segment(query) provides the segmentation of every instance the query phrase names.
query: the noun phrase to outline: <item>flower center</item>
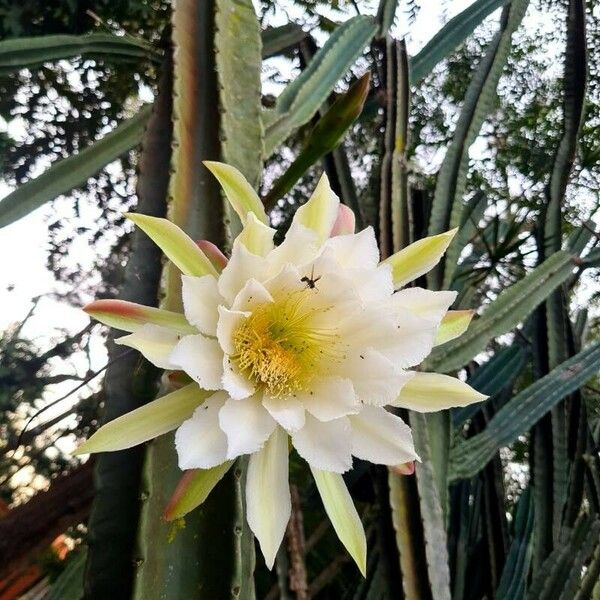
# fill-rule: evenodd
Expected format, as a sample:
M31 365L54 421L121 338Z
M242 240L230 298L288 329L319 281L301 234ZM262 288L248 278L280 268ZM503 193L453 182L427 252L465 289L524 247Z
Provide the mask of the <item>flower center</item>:
M272 396L286 396L306 387L315 376L323 374L333 362L341 359L339 337L335 330L316 325L315 320L321 314L332 307L310 307L310 297L314 292L308 289L291 293L284 299L260 305L252 313L239 327L234 335L235 354L231 357L236 360L240 370L258 386L264 386Z

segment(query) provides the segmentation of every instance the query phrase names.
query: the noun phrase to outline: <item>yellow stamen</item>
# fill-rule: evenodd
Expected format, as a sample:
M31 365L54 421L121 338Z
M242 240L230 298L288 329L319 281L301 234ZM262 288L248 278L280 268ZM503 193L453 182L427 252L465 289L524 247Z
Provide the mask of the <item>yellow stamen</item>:
M304 388L315 376L325 374L331 362L341 359L339 337L335 331L321 327L315 327L312 321L317 314L330 309L330 307L310 307L310 297L316 292L307 289L290 294L286 298L258 306L240 326L234 334L234 344L236 352L231 358L236 361L239 368L258 386L264 386L273 396L286 396Z

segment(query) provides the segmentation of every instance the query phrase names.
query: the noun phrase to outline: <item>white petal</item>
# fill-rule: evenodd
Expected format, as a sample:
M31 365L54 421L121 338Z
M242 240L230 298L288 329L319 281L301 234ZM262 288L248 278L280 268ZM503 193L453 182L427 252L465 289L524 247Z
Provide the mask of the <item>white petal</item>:
M231 308L238 311L251 311L257 306L269 302L273 302L273 298L266 288L261 283L254 279L249 279L242 289L237 295Z
M328 421L351 414L358 412L360 407L352 383L349 378L333 377L323 377L316 380L310 384L310 391L297 394L298 399L311 414L321 421Z
M248 213L246 223L238 238L241 243L252 253L261 256L265 256L274 248L273 237L276 231L269 227L257 219L253 213Z
M356 289L364 303L387 301L391 298L394 290L390 265L382 264L374 269L350 269L346 270L345 275L352 280Z
M219 412L227 399L227 395L221 391L209 397L201 406L196 409L192 417L181 425L176 432L175 441L178 457L179 467L183 470L199 468L205 469L210 468L225 462L227 453L227 438L224 432L219 428Z
M219 317L216 333L219 344L226 354L234 354L236 350L233 339L234 333L240 325L242 321L248 317L251 313L231 310L219 305L218 309Z
M317 234L313 231L299 224L292 224L283 242L265 257L268 263L268 271L271 276L276 275L287 264L301 265L311 262L316 256L318 251L317 238Z
M330 238L326 241L324 246L333 250L335 257L340 264L347 268L362 268L373 269L379 264L379 251L373 228L370 226L356 234L342 235Z
M286 264L275 275L264 282L264 287L271 296L279 298L284 295L299 290L304 289L307 285L300 280L302 276L295 265L290 264Z
M331 189L327 176L323 173L313 193L307 202L299 208L297 210L294 215L292 226L301 225L312 230L317 234L319 243L325 241L330 235L338 215L339 200L337 196Z
M172 369L174 366L170 359L173 349L178 343L181 337L177 332L167 328L150 324L146 324L141 327L134 333L115 339L115 343L131 347L139 351L145 358L158 367L165 369Z
M410 429L401 418L389 413L385 408L370 406L365 406L359 414L348 417L351 423L352 455L376 464L397 465L418 459L414 446Z
M228 399L219 412L219 423L221 428L226 434L228 443L227 458L232 459L243 454L249 454L260 450L275 428L277 424L262 405L259 397L254 396L241 400Z
M485 400L487 396L476 391L472 387L456 378L446 375L434 373L416 372L413 377L402 389L398 397L392 404L396 406L410 409L419 412L432 412L458 406L464 406Z
M213 336L215 335L218 318L218 314L217 307L223 300L217 289L217 282L216 278L210 275L202 277L197 277L182 275L182 297L185 315L188 321L199 329L202 333Z
M277 427L261 451L250 456L247 473L246 494L247 521L252 531L259 541L267 567L271 569L286 529L291 512L291 503L288 479L288 464L289 460L288 437L284 430Z
M406 288L395 293L392 298L392 304L403 309L407 309L420 317L435 322L438 326L450 306L456 298L458 292L452 291L432 291L416 287Z
M265 394L263 400L263 405L269 412L274 419L285 429L290 432L296 431L304 426L305 420L305 410L299 399L295 397L273 397Z
M191 335L182 338L172 351L170 358L172 364L186 372L191 377L204 389L211 390L217 390L222 388L221 380L223 375L223 352L217 340L198 335Z
M304 427L292 435L292 442L299 455L307 461L311 466L322 470L342 473L350 469L352 465L350 438L350 425L347 417L326 422L322 422L308 414Z
M223 370L222 387L235 400L241 400L250 396L255 393L255 386L244 374L240 372L235 363L227 354L223 358Z
M364 403L379 406L387 405L395 401L403 385L412 377L412 373L407 372L398 368L384 355L371 348L358 351L352 350L340 368L342 374L351 379L358 398Z
M266 265L265 259L252 253L238 240L235 240L233 247L232 255L226 267L224 268L218 281L218 288L220 293L227 301L231 305L239 292L250 278L254 278L258 280L262 280Z
M343 338L355 348L364 348L371 347L385 356L400 369L408 368L420 363L432 350L436 332L436 324L400 307L392 307L389 302L383 304L366 308L359 317L343 322L340 332Z

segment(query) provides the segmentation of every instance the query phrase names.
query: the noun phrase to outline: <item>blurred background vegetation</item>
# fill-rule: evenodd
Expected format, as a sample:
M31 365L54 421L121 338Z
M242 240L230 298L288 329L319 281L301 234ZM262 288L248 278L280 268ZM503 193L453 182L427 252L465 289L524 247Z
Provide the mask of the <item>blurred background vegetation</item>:
M460 371L478 389L492 396L488 403L411 423L425 449L424 469L408 479L358 463L347 479L369 533L369 576L364 582L334 538L302 463L293 463L294 517L273 574L257 563L254 576L221 568L222 578L243 581L241 598L465 598L583 598L600 597L600 384L598 380L600 145L600 13L594 0L523 0L433 3L426 0L345 2L281 0L254 3L262 34L262 110L278 110L277 96L306 71L320 47L341 72L309 115L287 126L262 158L259 191L273 205L272 222L283 232L295 207L306 199L324 169L342 200L356 211L361 226L374 225L384 254L426 234L462 227L446 264L426 284L459 290L456 308L472 308L483 314L474 340L439 350L430 363L442 371ZM207 94L171 100L171 46L186 43L173 32L172 4L166 0L0 1L0 176L9 195L0 206L0 239L18 218L41 206L45 237L21 240L42 249L55 282L46 294L76 308L94 298L118 296L155 303L161 262L137 243L122 214L133 207L156 215L165 213L172 135L177 139L177 116L186 110L204 111ZM93 465L71 458L68 450L105 420L154 396L158 376L133 353L116 353L101 325L63 323L37 298L24 297L16 280L2 290L2 302L22 305L23 317L0 330L0 597L88 598L226 598L215 591L191 592L198 580L148 594L153 580L140 562L153 563L136 524L146 489L141 478L144 449L96 467L96 483L128 487L124 496L97 495L93 518ZM360 116L343 124L333 146L313 133L326 111L365 71L371 74L371 87ZM373 30L349 59L329 41L356 15L374 15ZM298 159L302 175L292 191L274 194L289 168ZM219 157L236 156L231 141L213 134ZM181 534L170 550L205 556ZM213 28L204 23L193 30L212 47ZM198 186L200 165L188 158L187 175ZM227 90L221 90L221 116L227 121ZM10 249L2 261L18 262L19 248ZM151 283L141 293L132 272ZM404 35L411 55L409 72L404 61ZM427 20L434 3L442 21ZM194 84L215 87L210 74ZM219 2L207 2L205 11L219 11ZM190 132L192 140L206 139L207 132ZM441 35L423 49L423 43L442 28ZM157 579L172 557L155 567ZM62 159L84 157L61 168ZM499 297L497 314L487 309ZM174 100L175 132L170 124Z

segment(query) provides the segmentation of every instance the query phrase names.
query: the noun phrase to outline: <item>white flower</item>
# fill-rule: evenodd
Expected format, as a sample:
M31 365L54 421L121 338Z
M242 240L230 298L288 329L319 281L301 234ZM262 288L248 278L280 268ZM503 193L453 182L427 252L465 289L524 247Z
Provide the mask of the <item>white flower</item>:
M195 382L105 426L80 448L80 452L125 448L178 426L175 439L181 469L214 469L242 455L250 455L246 489L248 521L260 543L267 565L271 568L289 518L288 460L289 440L299 455L309 463L328 511L340 537L364 571L365 546L363 529L339 474L351 469L353 457L395 467L418 459L409 427L386 407L400 407L429 412L481 400L485 398L455 378L412 370L429 354L437 339L445 341L463 332L472 316L466 312L446 315L456 292L434 292L419 288L397 289L436 265L455 232L425 239L381 263L372 227L355 234L353 214L340 204L324 175L310 200L298 210L283 243L277 247L258 198L238 172L225 165L209 163L243 222L245 228L235 242L229 262L204 243L203 251L169 221L136 214L130 217L160 245L171 260L181 269L184 316L118 301L97 301L85 309L101 321L132 331L117 342L137 349L156 366L185 373ZM445 318L451 333L439 327ZM130 431L135 418L137 431Z

